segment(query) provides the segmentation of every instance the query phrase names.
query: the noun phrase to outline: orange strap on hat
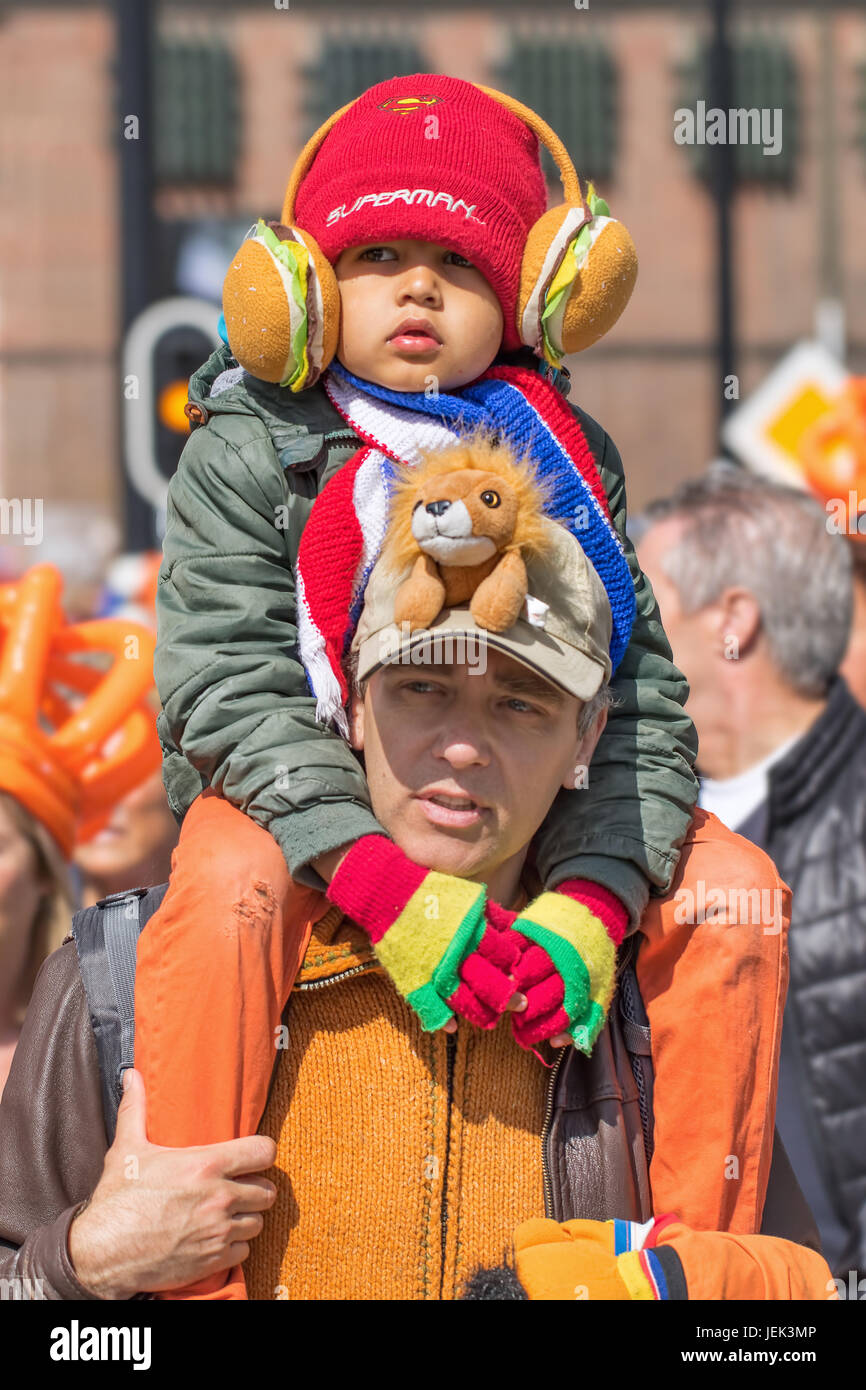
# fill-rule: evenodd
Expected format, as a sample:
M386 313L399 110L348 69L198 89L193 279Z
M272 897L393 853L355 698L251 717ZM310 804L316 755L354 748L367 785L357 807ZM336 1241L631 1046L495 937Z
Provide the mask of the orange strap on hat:
M96 832L117 801L160 766L161 750L147 696L153 685L154 636L145 627L114 618L68 624L61 608L62 577L52 565L38 565L15 584L0 585L0 789L9 792L51 831L64 853L69 854L75 842Z

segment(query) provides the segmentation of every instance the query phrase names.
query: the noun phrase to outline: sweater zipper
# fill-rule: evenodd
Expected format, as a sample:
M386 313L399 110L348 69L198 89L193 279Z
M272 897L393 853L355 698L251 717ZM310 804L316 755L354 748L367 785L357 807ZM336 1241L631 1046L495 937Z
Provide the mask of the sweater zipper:
M447 1195L448 1163L450 1146L454 1075L456 1061L457 1033L445 1034L446 1048L446 1133L441 1205L441 1263L439 1296L441 1301L444 1286L446 1246L447 1240ZM293 989L299 991L325 988L342 980L375 968L376 962L367 962L321 980L296 983Z
M551 1126L554 1104L556 1082L565 1054L566 1049L562 1047L550 1073L544 1122L541 1137L545 1216L553 1219L553 1208L551 1180L547 1152L549 1134Z
M454 1073L456 1061L457 1034L445 1034L446 1046L446 1135L441 1204L441 1262L439 1295L441 1300L444 1287L447 1234L447 1206L448 1164L450 1147ZM564 1058L565 1049L561 1049L558 1057L551 1070L548 1085L545 1114L541 1138L545 1215L552 1218L553 1210L551 1184L547 1153L547 1144L553 1113L556 1081ZM373 963L359 965L323 980L296 983L293 989L301 991L323 988L373 968Z
M441 1204L441 1260L439 1298L441 1302L444 1287L447 1233L447 1205L448 1171L451 1131L454 1071L456 1059L457 1037L456 1033L445 1034L446 1048L446 1131Z
M335 975L319 980L295 983L293 991L304 991L324 988L350 977L375 968L375 962L369 962L352 967Z

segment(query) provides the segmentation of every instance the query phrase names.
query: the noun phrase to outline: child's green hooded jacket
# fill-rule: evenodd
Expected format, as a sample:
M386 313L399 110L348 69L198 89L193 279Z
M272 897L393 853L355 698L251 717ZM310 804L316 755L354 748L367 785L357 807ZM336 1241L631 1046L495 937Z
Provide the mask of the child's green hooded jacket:
M247 375L222 345L190 380L189 400L202 410L170 485L163 561L157 593L158 635L154 672L162 705L158 726L164 750L164 778L170 803L179 820L203 787L211 785L275 836L295 880L319 890L325 886L309 861L367 833L385 833L373 814L362 764L347 743L315 721L315 706L296 647L294 566L301 534L319 490L362 444L335 410L321 385L297 394ZM667 891L696 802L696 732L683 707L689 687L674 665L653 594L625 534L626 501L622 462L610 437L590 416L573 406L598 466L636 584L637 610L631 642L611 684L617 700L593 758L587 787L560 792L533 843L537 868L548 888L569 877L584 877L606 886L624 902L635 927L646 904L649 884Z

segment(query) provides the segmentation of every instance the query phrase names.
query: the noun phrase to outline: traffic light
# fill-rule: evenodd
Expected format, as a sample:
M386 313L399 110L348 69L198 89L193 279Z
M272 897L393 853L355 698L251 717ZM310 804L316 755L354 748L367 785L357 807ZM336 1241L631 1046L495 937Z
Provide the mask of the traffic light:
M123 355L124 470L128 488L148 505L146 528L152 533L143 535L141 521L127 537L127 544L146 549L161 543L168 485L190 431L185 412L189 379L207 360L221 341L218 332L219 307L205 300L182 296L155 302L134 320L127 333Z

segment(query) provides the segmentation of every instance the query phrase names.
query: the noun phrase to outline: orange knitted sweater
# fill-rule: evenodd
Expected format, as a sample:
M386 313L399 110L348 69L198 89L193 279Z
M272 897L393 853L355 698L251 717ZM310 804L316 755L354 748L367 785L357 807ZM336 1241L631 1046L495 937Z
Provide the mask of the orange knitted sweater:
M510 1256L515 1226L545 1214L542 1137L552 1100L552 1073L516 1045L505 1019L490 1033L459 1023L457 1034L427 1033L378 965L366 936L323 898L288 1011L288 1034L260 1130L275 1138L277 1197L245 1266L250 1299L454 1299L477 1265L497 1265ZM650 901L636 971L651 1027L654 1072L655 1151L650 1171L656 1215L672 1210L679 1216L677 1247L693 1297L825 1297L826 1265L814 1252L759 1234L772 1147L780 1033L786 986L790 895L768 857L700 810L690 828L670 895ZM723 905L696 923L690 909L709 885L726 892ZM779 911L769 923L743 910L750 894L770 894ZM804 1292L793 1294L792 1271L801 1267Z
M529 1216L544 1216L541 1136L551 1075L532 1054L517 1048L506 1022L485 1033L461 1022L451 1040L442 1032L427 1033L376 962L366 936L332 907L316 924L287 1015L290 1043L280 1062L260 1132L270 1134L278 1144L277 1164L268 1174L278 1185L278 1197L244 1267L251 1299L452 1299L478 1264L498 1265L510 1254L514 1227Z

